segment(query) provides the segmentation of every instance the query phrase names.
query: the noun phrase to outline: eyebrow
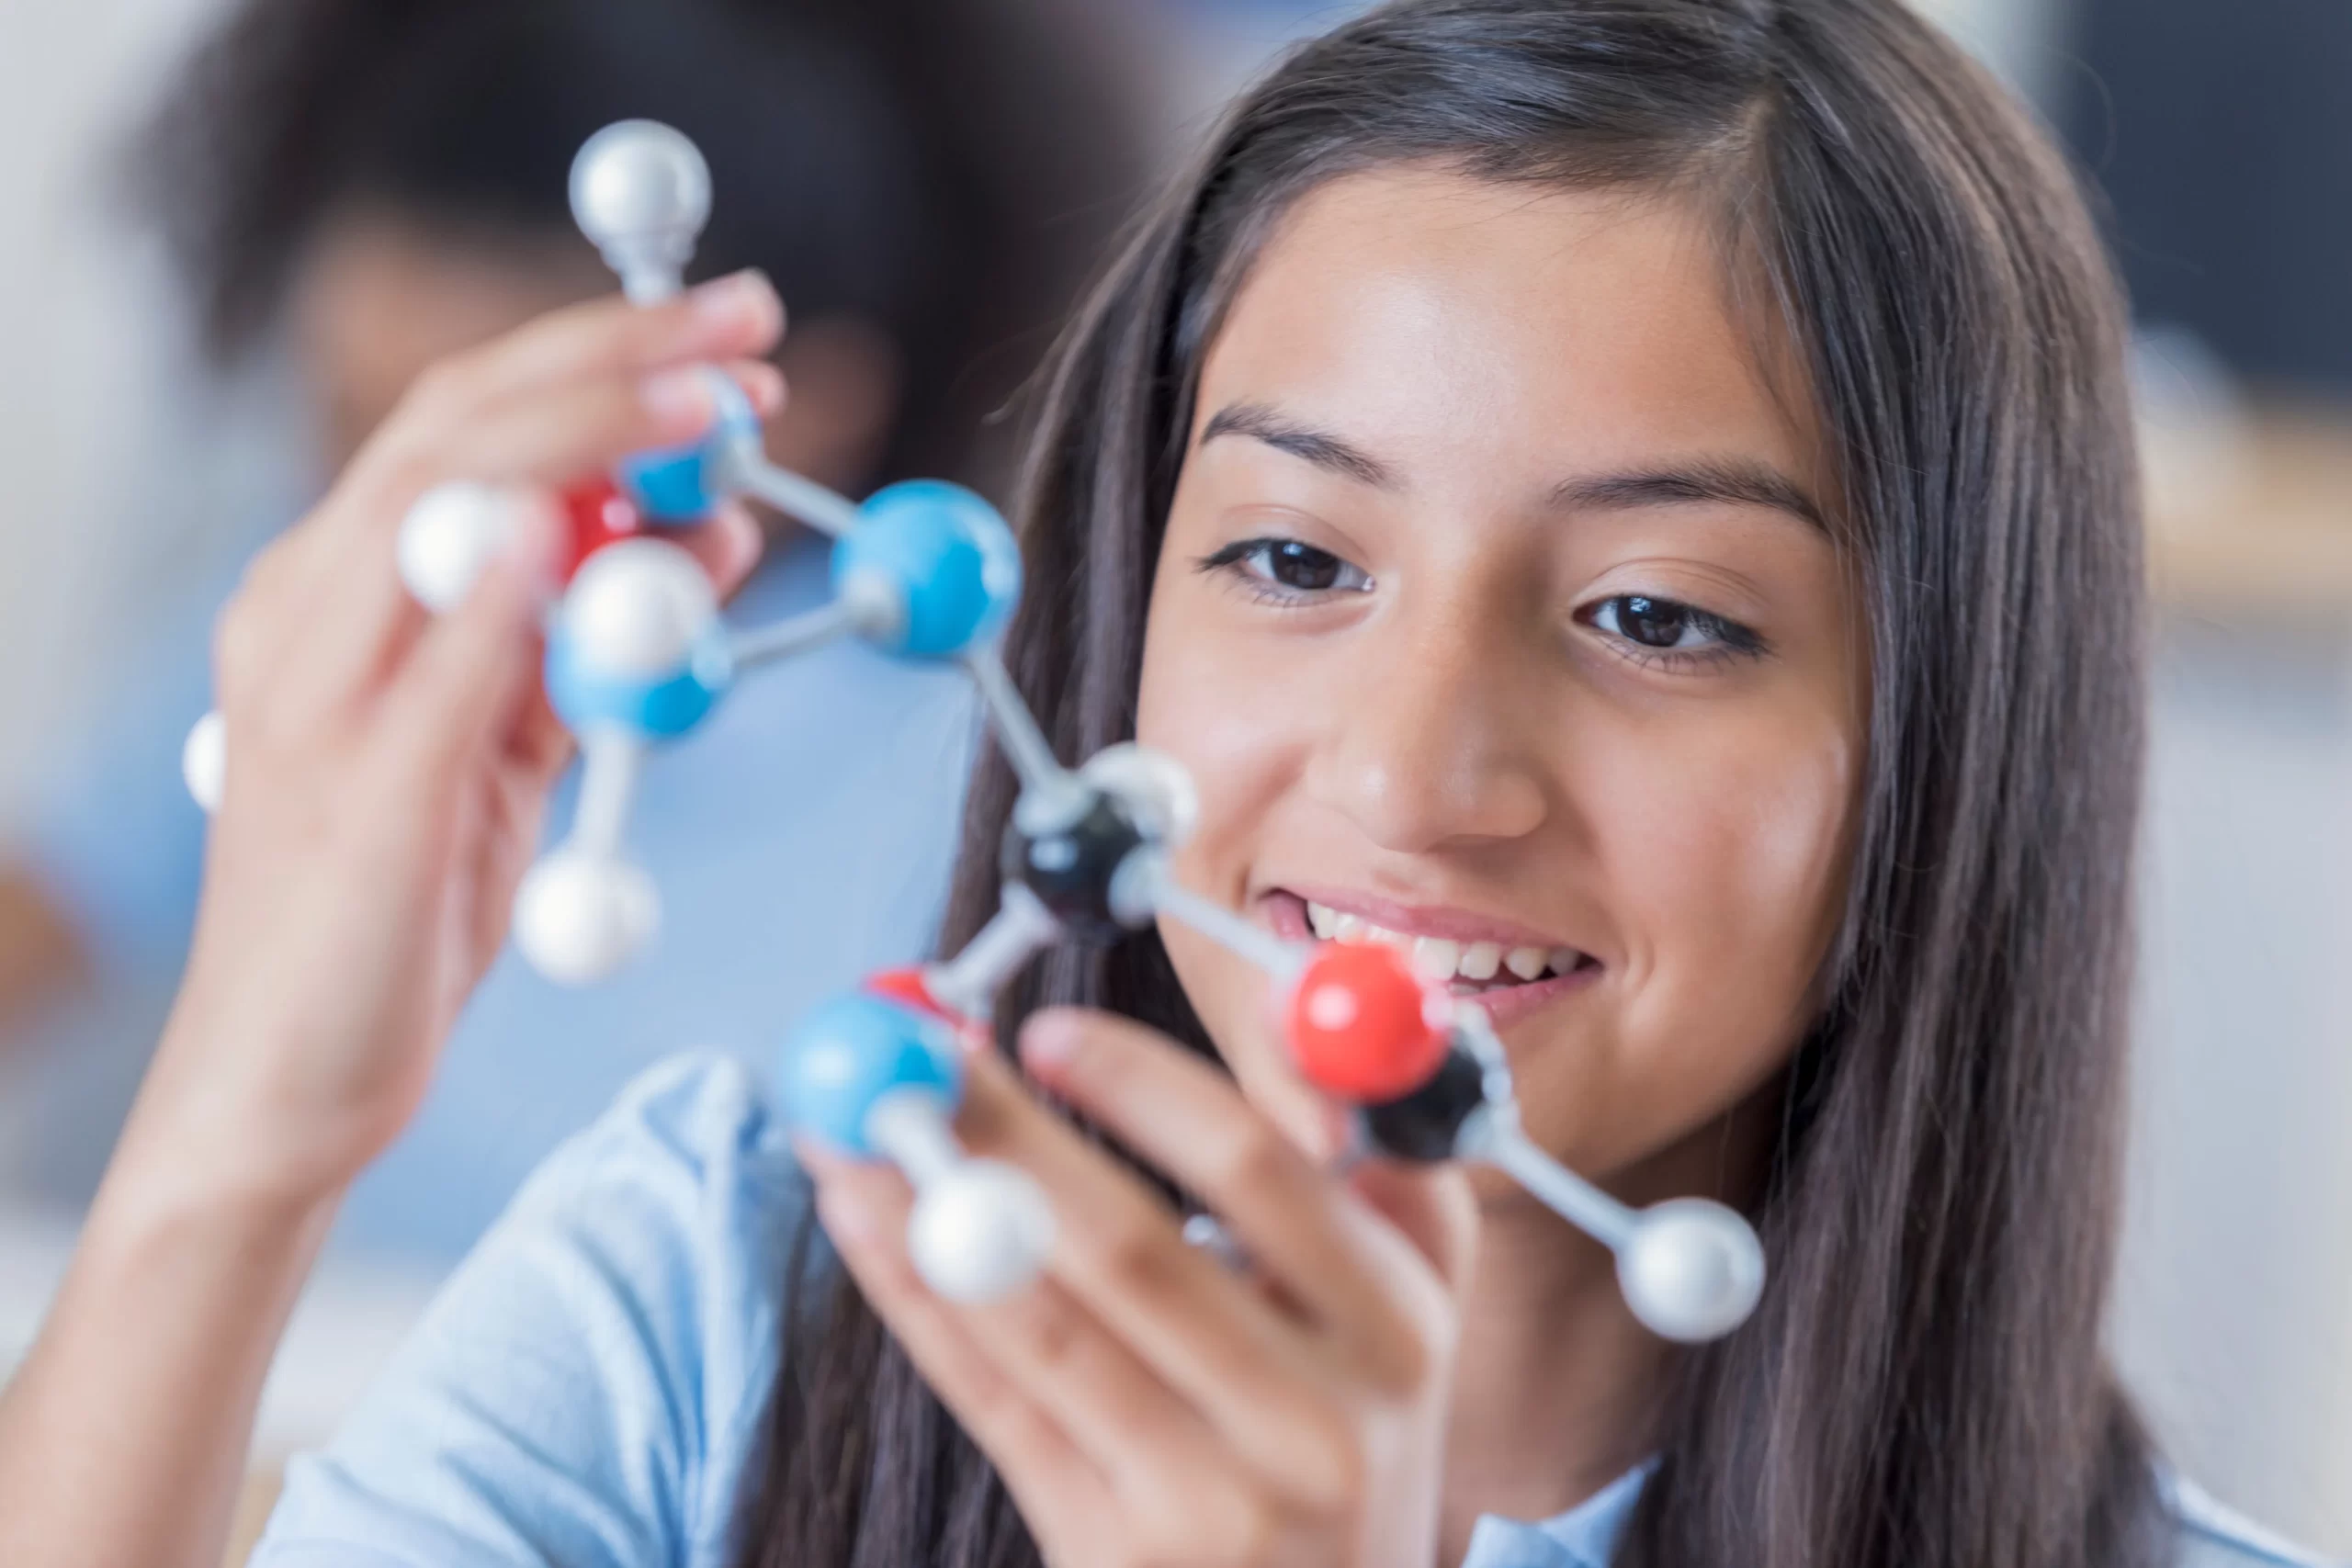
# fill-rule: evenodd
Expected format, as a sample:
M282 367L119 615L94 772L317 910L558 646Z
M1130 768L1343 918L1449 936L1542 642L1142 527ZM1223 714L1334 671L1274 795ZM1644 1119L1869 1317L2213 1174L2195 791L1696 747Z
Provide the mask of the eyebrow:
M1761 507L1784 512L1827 534L1828 526L1822 510L1800 485L1767 464L1736 458L1700 458L1653 470L1589 477L1562 481L1549 496L1553 505L1564 508L1627 510L1649 506L1724 503Z
M1397 478L1389 468L1336 435L1292 421L1266 405L1244 402L1227 406L1211 418L1201 435L1201 446L1227 434L1244 435L1341 476L1374 488L1399 489Z
M1801 486L1768 464L1742 458L1702 457L1653 469L1576 478L1556 485L1546 500L1555 508L1619 510L1713 503L1755 506L1783 512L1826 534L1828 528L1822 510ZM1203 431L1201 446L1227 434L1244 435L1345 478L1381 490L1401 489L1401 480L1394 469L1338 435L1296 422L1262 403L1244 402L1227 406L1213 416Z

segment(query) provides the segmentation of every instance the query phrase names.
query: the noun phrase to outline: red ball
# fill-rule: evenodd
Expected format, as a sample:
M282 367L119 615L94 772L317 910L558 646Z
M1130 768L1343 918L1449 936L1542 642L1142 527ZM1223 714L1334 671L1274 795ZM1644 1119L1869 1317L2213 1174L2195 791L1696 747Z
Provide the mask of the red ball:
M1323 1091L1359 1103L1378 1104L1406 1097L1433 1077L1445 1056L1450 996L1424 987L1401 951L1383 943L1332 944L1317 947L1292 987L1284 1021L1293 1053L1304 1076Z
M931 993L920 966L908 966L879 971L868 976L864 987L868 992L953 1024L960 1024L968 1021L963 1015L944 1006Z
M564 490L560 499L571 527L571 558L565 573L566 581L593 553L609 544L639 536L646 527L639 507L606 477L601 476Z
M950 1027L959 1045L968 1054L989 1049L992 1042L989 1024L944 1003L932 992L925 979L923 966L908 966L875 972L866 978L864 988L868 993L921 1014L942 1021Z

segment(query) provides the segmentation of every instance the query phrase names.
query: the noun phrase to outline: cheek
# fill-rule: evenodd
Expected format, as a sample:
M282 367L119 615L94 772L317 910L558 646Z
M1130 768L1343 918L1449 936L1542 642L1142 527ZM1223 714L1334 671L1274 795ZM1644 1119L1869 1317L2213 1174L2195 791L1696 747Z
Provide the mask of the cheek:
M1635 981L1645 990L1688 986L1700 969L1741 982L1745 1014L1779 997L1796 1008L1836 921L1854 787L1853 748L1826 726L1761 716L1718 728L1681 754L1626 749L1598 791L1596 838L1604 847L1604 879L1628 931Z
M1176 875L1188 886L1231 908L1242 908L1250 893L1250 876L1267 834L1275 830L1310 740L1299 720L1294 692L1271 674L1261 649L1254 657L1243 639L1220 634L1216 609L1197 583L1170 584L1157 584L1148 625L1137 710L1136 739L1182 762L1193 779L1201 808L1193 835L1172 857ZM1262 971L1176 921L1162 921L1161 937L1187 996L1219 1050L1253 1100L1283 1121L1309 1115L1305 1088L1290 1073L1276 1027L1269 983Z
M1597 882L1622 949L1599 1050L1555 1055L1527 1086L1532 1120L1552 1122L1546 1141L1593 1168L1611 1169L1661 1147L1724 1113L1781 1070L1817 1003L1815 986L1842 914L1860 742L1830 718L1779 711L1713 717L1682 735L1595 745L1579 792L1597 861Z
M1201 802L1198 827L1175 861L1190 886L1233 907L1244 897L1254 848L1275 818L1311 743L1297 692L1282 679L1283 666L1245 639L1222 634L1216 604L1202 603L1215 592L1189 582L1172 588L1163 581L1154 597L1148 626L1137 709L1136 739L1182 762L1191 773Z

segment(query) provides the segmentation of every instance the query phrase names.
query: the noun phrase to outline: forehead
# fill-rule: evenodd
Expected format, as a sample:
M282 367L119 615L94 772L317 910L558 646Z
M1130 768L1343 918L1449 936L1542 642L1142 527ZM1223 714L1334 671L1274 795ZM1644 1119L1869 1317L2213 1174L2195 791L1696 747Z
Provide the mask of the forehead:
M1796 400L1776 398L1757 358L1757 336L1735 310L1717 227L1697 203L1673 197L1487 181L1410 165L1342 176L1308 192L1284 215L1251 267L1204 362L1195 425L1233 400L1264 400L1394 457L1405 470L1484 472L1498 481L1541 470L1650 460L1678 452L1739 452L1810 479L1814 433Z

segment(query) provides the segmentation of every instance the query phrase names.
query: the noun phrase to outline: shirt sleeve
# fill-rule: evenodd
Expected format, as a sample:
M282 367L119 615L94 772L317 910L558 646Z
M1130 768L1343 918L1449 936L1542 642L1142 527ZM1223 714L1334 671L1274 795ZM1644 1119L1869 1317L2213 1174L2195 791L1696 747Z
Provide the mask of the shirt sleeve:
M776 1365L784 1263L807 1206L805 1187L741 1063L707 1057L673 1059L643 1074L599 1122L550 1156L445 1288L404 1348L324 1454L297 1460L254 1561L256 1568L438 1568L481 1564L613 1568L697 1568L722 1561L742 1470L756 1446Z
M2335 1568L2333 1564L2244 1517L2185 1478L2160 1465L2157 1472L2158 1491L2176 1526L2175 1568Z

